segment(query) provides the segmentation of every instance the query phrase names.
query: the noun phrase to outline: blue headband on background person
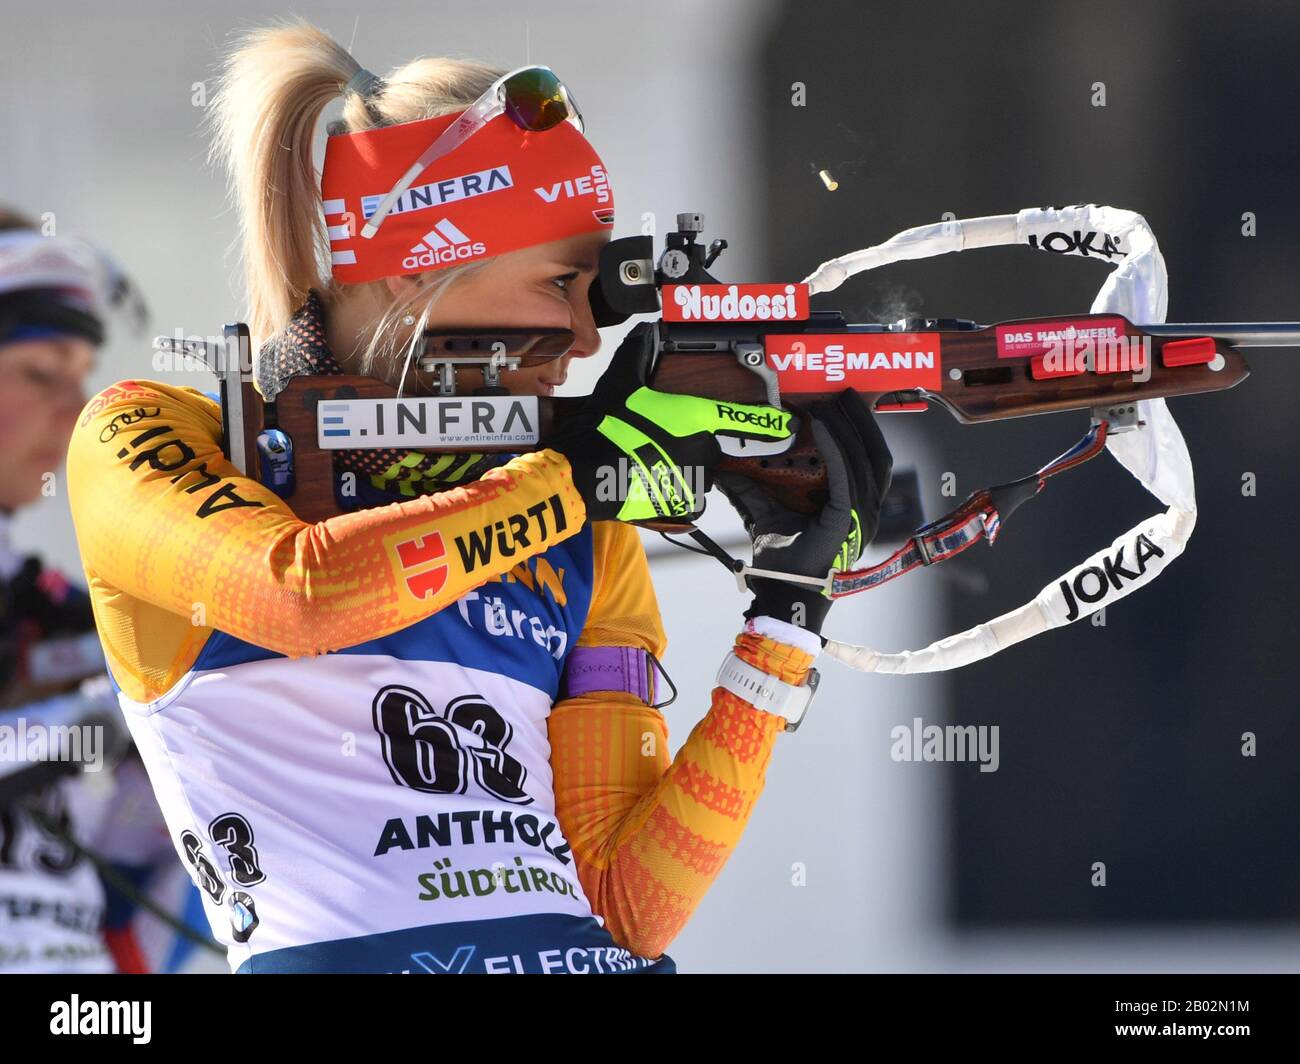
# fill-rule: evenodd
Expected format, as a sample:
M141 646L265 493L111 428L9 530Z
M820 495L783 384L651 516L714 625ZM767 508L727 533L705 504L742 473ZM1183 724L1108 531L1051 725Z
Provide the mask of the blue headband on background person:
M0 339L0 343L7 344L30 340L46 339L62 336L85 336L83 332L71 328L41 324L17 324L9 329Z
M81 292L63 289L37 288L0 293L0 345L27 340L48 339L59 336L78 336L86 339L96 346L102 345L105 339L105 324L98 307Z

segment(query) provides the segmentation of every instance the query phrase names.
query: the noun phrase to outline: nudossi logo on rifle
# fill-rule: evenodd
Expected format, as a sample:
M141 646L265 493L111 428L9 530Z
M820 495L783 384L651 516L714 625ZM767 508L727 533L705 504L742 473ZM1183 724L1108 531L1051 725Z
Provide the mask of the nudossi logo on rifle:
M752 284L710 285L665 285L662 292L663 317L665 321L678 322L707 321L785 320L803 320L809 317L807 286L802 284Z

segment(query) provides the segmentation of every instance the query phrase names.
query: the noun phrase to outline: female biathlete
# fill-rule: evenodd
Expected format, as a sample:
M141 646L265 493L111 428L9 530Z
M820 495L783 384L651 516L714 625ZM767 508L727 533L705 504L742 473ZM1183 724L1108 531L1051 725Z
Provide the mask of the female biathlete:
M690 513L703 510L691 469L720 461L718 402L656 393L643 385L649 332L637 326L565 436L537 453L482 457L387 450L336 451L335 476L357 486L355 511L313 524L222 458L220 409L197 390L144 381L120 381L89 402L74 431L70 457L72 506L99 631L123 706L181 857L204 892L207 915L236 972L591 973L674 970L665 952L736 845L760 791L775 738L799 712L829 600L792 582L755 581L755 599L703 719L672 761L652 679L666 640L634 520L663 513L658 486L676 477ZM570 359L594 355L600 343L589 299L598 253L613 228L612 191L571 97L546 67L505 73L471 61L419 58L380 81L316 28L296 22L254 32L229 56L215 108L218 138L241 214L251 331L260 340L258 387L302 374L364 373L414 391L410 361L425 330L436 326L569 328L576 343L558 360L501 374L510 393L546 396L563 382ZM739 482L727 485L756 540L757 566L812 575L855 559L874 531L890 455L865 405L850 393L814 412L814 429L831 474L831 503L812 519L785 512ZM319 185L311 149L323 108L342 94L343 120L331 125ZM615 469L625 490L606 490Z

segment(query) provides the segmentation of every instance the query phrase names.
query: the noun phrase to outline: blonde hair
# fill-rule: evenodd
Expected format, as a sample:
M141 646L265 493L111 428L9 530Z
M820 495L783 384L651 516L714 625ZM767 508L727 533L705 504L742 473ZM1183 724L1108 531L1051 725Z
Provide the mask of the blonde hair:
M313 288L320 290L327 301L339 291L331 276L329 243L312 149L317 126L324 111L362 66L330 36L302 19L257 28L241 38L224 61L210 116L213 135L212 156L226 167L238 217L249 326L256 344L282 330ZM379 93L365 98L355 91L346 93L342 116L343 131L352 132L463 111L505 71L476 60L425 57L414 60L383 76ZM398 322L408 313L417 317L412 346L427 324L430 310L449 285L488 264L481 262L440 269L431 283L393 301L381 315L361 359L361 372L371 374L381 358L397 356Z

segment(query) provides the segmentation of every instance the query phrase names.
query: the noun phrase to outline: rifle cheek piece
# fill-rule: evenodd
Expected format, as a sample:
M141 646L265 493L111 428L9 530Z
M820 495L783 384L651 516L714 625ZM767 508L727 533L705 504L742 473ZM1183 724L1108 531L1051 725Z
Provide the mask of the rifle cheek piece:
M653 262L653 237L637 236L612 240L600 250L597 282L589 287L589 300L596 325L601 328L621 324L634 314L657 313L659 309L659 297Z
M676 215L676 229L665 237L665 249L656 266L654 259L653 236L645 235L610 240L600 251L597 282L589 288L589 300L597 327L619 325L635 314L660 313L660 287L664 284L717 284L718 280L708 273L709 268L727 246L726 240L715 240L707 248L697 241L697 235L704 230L703 215L698 212L683 212Z

